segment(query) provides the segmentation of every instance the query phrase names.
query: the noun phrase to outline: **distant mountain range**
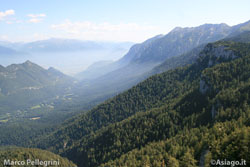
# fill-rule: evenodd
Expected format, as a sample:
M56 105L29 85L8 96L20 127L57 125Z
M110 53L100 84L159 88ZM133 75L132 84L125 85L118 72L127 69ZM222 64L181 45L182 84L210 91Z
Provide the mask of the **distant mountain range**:
M71 39L67 39L51 38L52 39L29 42L27 43L23 42L15 43L3 41L0 41L0 46L2 46L9 49L30 53L37 52L71 52L87 50L94 50L113 49L118 49L116 50L123 49L129 47L134 43L130 42L122 42L118 43L114 42L105 42L91 41L87 41Z
M21 54L21 53L13 49L7 47L1 46L0 47L0 56L3 55L9 55L9 56L13 55L17 55Z
M0 49L1 65L9 65L13 63L21 63L27 60L29 60L42 66L47 68L47 67L51 66L55 67L68 74L71 74L82 71L84 69L88 66L97 61L113 61L118 59L122 57L129 49L133 43L129 42L113 42L103 41L105 42L97 41L89 41L69 39L64 39L50 38L52 39L30 42L26 43L24 42L14 43L12 42L0 41Z

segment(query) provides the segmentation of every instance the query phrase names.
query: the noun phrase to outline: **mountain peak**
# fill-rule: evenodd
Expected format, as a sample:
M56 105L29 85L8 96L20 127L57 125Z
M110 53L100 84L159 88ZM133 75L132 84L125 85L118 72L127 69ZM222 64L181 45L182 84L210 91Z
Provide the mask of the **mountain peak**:
M29 67L27 68L32 68L43 69L44 70L42 67L34 63L29 60L25 61L24 63L20 64L22 66L26 68Z
M35 63L33 63L29 60L25 61L23 64L29 65L33 65Z
M183 29L182 27L176 27L171 31L174 32L179 31Z
M3 71L5 71L5 67L1 65L0 66L0 72Z
M23 63L19 64L12 64L6 67L6 69L8 69L10 71L16 71L22 69L30 70L31 69L44 70L42 67L28 60Z

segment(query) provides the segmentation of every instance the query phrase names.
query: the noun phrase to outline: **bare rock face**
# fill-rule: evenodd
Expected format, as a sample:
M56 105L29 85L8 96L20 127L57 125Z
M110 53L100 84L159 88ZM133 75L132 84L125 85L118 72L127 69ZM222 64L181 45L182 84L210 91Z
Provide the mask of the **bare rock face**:
M209 150L205 150L203 151L202 151L199 163L199 167L205 167L205 162L206 156L209 152Z
M231 60L237 58L236 53L235 55L234 51L228 49L224 46L222 46L206 45L208 46L204 48L204 53L202 54L206 53L205 55L210 57L210 58L207 64L207 67L211 67L217 64L221 63L221 61Z
M238 58L233 50L231 50L224 46L220 45L208 44L200 54L200 56L203 62L204 66L204 68L208 68L225 61L232 60ZM200 86L199 90L201 94L206 94L207 92L211 87L208 81L205 76L201 75Z
M199 92L204 95L204 94L208 93L207 92L210 88L209 84L205 77L206 76L201 75L200 83Z
M221 105L220 101L218 99L215 104L212 105L211 112L212 119L214 119L217 113L218 109Z
M200 82L200 90L199 88L200 93L204 94L209 90L209 86L206 84L205 80L201 79Z

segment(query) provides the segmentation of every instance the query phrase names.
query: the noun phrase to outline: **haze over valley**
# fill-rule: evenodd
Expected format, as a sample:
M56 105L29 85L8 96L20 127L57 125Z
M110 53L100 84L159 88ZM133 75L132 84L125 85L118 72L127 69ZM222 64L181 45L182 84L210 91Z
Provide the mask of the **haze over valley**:
M18 43L13 43L5 41L0 42L0 49L1 65L5 66L10 65L14 63L18 64L29 60L40 65L45 68L53 67L69 75L74 75L84 70L89 66L94 63L98 61L113 61L117 60L123 56L128 50L133 43L131 42L106 42L84 41L68 39L49 39L47 40L38 41L27 43L22 42Z

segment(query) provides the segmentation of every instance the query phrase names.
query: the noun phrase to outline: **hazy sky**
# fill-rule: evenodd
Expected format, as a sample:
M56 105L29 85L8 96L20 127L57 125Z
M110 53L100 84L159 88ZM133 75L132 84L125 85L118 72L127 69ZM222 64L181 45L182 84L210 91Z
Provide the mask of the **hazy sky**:
M159 34L166 34L172 29L177 26L184 27L197 26L206 23L225 23L229 25L233 25L250 20L250 0L173 0L0 0L0 40L19 41L32 41L41 39L45 39L53 37L58 38L74 38L86 40L99 40L126 41L141 42L146 39Z

